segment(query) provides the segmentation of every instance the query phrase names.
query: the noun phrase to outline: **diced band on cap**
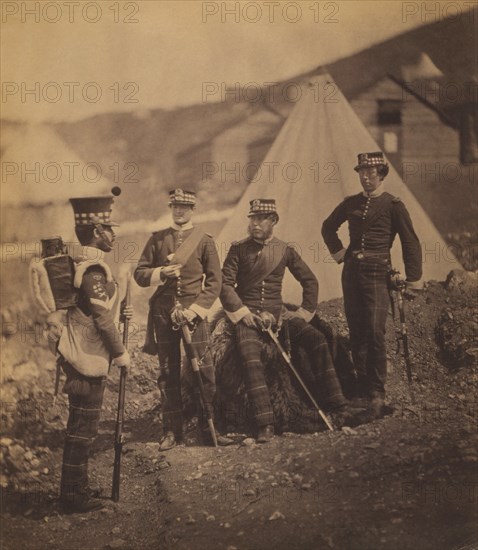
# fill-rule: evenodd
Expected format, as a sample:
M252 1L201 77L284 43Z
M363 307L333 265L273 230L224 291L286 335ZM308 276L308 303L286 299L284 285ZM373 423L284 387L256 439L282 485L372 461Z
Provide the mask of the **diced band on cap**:
M276 203L274 199L255 199L250 202L250 210L248 214L248 218L254 215L264 214L277 213Z
M181 204L190 206L194 206L196 203L196 193L192 191L183 190L183 189L178 188L169 191L169 206L176 204Z
M75 225L78 226L94 225L99 223L103 225L116 226L119 225L111 220L111 208L114 200L114 196L99 196L95 197L89 197L71 198L70 200L74 213Z
M382 166L388 166L385 160L382 152L378 151L378 152L365 153L361 153L357 155L358 160L358 164L354 168L355 171L357 171L361 168L373 167Z

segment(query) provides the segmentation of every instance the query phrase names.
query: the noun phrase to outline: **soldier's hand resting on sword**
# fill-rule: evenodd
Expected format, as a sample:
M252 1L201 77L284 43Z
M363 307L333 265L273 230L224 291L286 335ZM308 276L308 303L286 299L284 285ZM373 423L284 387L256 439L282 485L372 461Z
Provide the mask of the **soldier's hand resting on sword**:
M175 307L171 314L171 318L174 324L179 326L186 323L186 324L191 325L196 321L197 315L193 310L189 309L185 309L181 307Z
M241 320L247 327L252 328L260 328L262 324L261 318L258 316L252 313L247 313Z

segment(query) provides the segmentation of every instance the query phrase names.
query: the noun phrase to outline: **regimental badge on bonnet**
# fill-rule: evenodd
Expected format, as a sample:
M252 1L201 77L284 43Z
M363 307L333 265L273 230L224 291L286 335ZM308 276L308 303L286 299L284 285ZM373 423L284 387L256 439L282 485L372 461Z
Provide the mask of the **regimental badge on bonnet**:
M275 199L255 199L250 202L250 210L248 214L248 218L254 215L265 214L270 214L274 213L278 216L277 212Z
M118 226L119 224L111 220L111 213L114 196L101 196L91 197L71 198L70 201L74 212L75 222L75 226L83 226L100 224L108 226ZM116 191L113 191L115 195L120 194Z
M169 190L169 201L168 205L170 206L176 204L180 205L193 206L196 204L196 193L191 191L184 190L180 188Z
M383 166L388 169L388 165L385 160L382 152L378 151L379 152L363 153L358 154L358 164L353 169L358 172L360 168L374 167Z

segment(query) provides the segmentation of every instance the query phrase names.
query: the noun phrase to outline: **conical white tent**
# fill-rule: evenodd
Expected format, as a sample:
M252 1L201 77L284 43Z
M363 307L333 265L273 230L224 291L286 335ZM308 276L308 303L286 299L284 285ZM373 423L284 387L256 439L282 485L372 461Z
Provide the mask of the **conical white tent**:
M359 152L379 151L379 147L329 75L318 75L302 86L302 96L292 111L257 173L239 202L233 215L225 225L217 240L221 251L228 250L231 242L247 236L247 216L250 200L257 198L276 198L280 220L274 232L277 237L294 245L319 279L319 301L342 296L340 277L342 268L336 264L330 256L321 235L321 227L324 220L345 197L362 191L359 180L354 168ZM410 213L417 234L422 244L424 280L443 280L450 270L460 266L426 213L390 164L390 172L384 182L385 190L401 198ZM301 303L301 286L288 274L284 280L283 297L285 301ZM393 265L404 272L398 235L391 253ZM346 222L338 233L346 247L349 241Z

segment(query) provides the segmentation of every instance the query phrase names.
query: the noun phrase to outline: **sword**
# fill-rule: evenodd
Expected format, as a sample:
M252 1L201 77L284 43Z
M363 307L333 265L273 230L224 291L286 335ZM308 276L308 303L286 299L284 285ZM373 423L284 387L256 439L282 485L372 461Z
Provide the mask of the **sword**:
M390 290L396 292L397 296L397 303L399 312L400 324L399 329L396 329L397 337L397 354L400 350L400 340L403 345L403 353L410 395L412 403L415 403L414 391L413 390L412 365L410 355L406 322L404 296L406 288L406 283L400 276L400 272L397 270L391 270L391 283Z
M292 371L298 381L310 400L327 427L330 431L334 431L333 427L323 412L318 405L316 401L300 376L297 370L293 365L289 356L284 349L281 344L276 333L273 331L271 326L264 326L263 330L266 332L274 343L281 354L283 359Z
M180 325L182 333L185 349L193 370L199 392L200 399L203 410L206 414L207 422L214 446L218 446L215 428L210 408L205 397L205 392L196 351L192 343L191 332L186 322Z

